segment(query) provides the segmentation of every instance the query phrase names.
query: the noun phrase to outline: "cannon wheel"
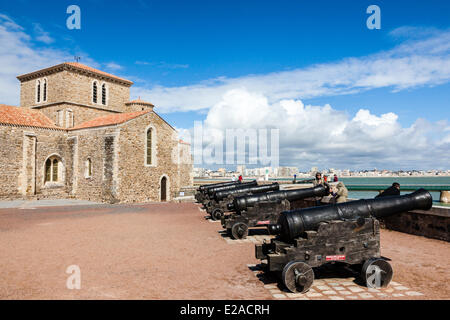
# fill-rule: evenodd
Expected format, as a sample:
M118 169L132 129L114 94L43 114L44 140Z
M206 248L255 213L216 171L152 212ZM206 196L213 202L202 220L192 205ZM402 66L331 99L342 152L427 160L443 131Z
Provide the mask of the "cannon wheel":
M231 231L232 235L234 239L243 239L247 237L248 233L248 227L245 223L239 222L237 222L232 226Z
M387 287L392 279L393 273L392 267L386 260L379 258L374 258L366 261L362 268L362 277L366 284L370 288L382 288Z
M221 209L217 208L213 210L211 214L212 220L216 221L221 219L222 214L223 216L223 211Z
M312 268L307 264L303 262L297 261L291 261L283 268L282 275L282 280L287 289L294 293L298 292L303 293L307 292L313 283L314 279L314 272Z

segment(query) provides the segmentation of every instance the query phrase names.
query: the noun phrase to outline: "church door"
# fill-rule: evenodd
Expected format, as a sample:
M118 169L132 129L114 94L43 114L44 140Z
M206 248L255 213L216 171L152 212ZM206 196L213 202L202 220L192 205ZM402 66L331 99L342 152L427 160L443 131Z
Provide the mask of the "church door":
M161 201L163 202L167 201L167 178L165 177L164 176L161 180Z

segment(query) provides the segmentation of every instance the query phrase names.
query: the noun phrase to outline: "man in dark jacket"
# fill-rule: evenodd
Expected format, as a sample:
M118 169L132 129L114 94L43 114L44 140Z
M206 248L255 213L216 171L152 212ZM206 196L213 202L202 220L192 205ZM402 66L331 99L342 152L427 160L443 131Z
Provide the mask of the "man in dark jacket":
M388 188L374 198L378 198L388 196L400 195L400 184L396 182L394 182L391 187Z

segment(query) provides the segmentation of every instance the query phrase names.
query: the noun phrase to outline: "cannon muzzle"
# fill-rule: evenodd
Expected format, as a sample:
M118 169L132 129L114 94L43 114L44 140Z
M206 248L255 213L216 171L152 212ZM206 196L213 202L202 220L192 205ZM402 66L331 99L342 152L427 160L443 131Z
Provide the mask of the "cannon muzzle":
M231 190L238 188L247 187L257 186L257 182L258 181L254 180L250 182L241 183L230 185L220 186L207 189L207 194L208 194L210 198L212 198L216 192Z
M215 192L214 197L216 201L219 201L224 199L230 195L234 196L248 193L249 194L257 194L269 192L274 191L278 191L280 187L278 183L274 183L272 184L260 185L256 186L244 187L239 187L234 189L223 191L221 191Z
M381 198L360 200L337 204L282 212L278 220L276 225L269 226L270 231L280 235L282 239L289 241L301 235L303 232L316 230L321 222L328 222L334 220L357 220L360 218L368 218L370 217L379 218L391 216L399 213L417 209L428 210L432 207L432 198L429 192L423 189L420 189L410 194L399 196L389 196Z
M211 188L219 187L224 186L234 185L238 185L241 183L238 179L238 181L229 181L220 183L210 184L206 184L199 186L198 191L200 192L204 192Z
M316 187L310 188L290 190L280 191L267 193L236 197L233 202L228 205L228 210L233 211L239 212L245 210L250 207L253 207L256 203L263 202L268 202L272 203L284 200L292 201L299 200L311 197L321 197L329 195L329 186L317 185Z

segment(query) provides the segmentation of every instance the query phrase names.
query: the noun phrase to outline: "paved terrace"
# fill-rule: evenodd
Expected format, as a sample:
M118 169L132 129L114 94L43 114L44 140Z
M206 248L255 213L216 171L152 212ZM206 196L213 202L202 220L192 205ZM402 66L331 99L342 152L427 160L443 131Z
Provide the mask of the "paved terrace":
M450 261L450 245L446 242L385 230L381 232L382 255L390 258L394 271L393 282L387 290L371 291L354 281L354 276L344 271L325 275L315 282L311 291L305 295L292 295L278 287L275 279L264 275L258 267L259 261L254 258L254 244L268 237L262 230L252 233L248 239L234 242L221 233L220 223L208 221L198 206L192 203L155 203L131 205L112 205L66 202L50 203L57 206L41 207L28 203L18 208L0 208L0 299L450 299L450 294L448 261ZM77 264L81 270L81 290L66 289L66 267Z

